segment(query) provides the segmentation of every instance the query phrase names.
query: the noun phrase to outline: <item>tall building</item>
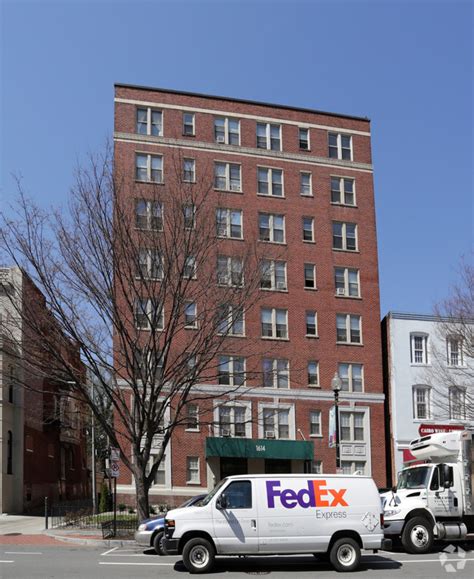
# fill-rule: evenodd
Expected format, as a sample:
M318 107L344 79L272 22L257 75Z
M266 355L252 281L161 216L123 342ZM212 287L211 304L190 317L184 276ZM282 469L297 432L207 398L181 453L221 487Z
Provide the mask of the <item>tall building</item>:
M0 462L1 466L0 487L0 513L18 513L40 509L46 496L52 501L82 498L90 495L90 488L84 422L84 405L69 396L70 385L58 382L51 374L52 363L32 328L25 318L33 318L39 323L48 323L51 331L56 330L57 336L56 347L65 351L80 368L79 351L64 335L59 332L46 306L44 297L28 276L16 267L0 268Z
M387 472L389 484L396 484L397 474L404 466L416 460L409 450L409 445L412 440L438 432L445 432L474 427L474 413L472 409L473 393L472 377L474 370L471 344L466 344L467 338L471 342L474 329L474 320L458 320L429 315L411 313L389 312L382 321L382 335L384 355L384 384L387 401L386 441L387 459Z
M337 371L342 381L339 410L341 469L346 473L361 472L373 476L379 485L385 485L384 411L378 271L370 124L369 119L281 105L169 90L117 84L115 88L114 161L141 213L149 211L149 183L161 184L160 210L166 215L168 176L173 170L177 153L182 160L185 180L195 182L211 167L210 193L219 209L216 226L223 227L226 247L255 239L267 254L267 265L262 274L258 311L245 320L245 337L242 329L242 357L237 360L223 354L219 360L220 374L207 388L218 393L223 374L231 378L244 363L246 343L249 351L258 343L260 374L247 379L248 392L222 408L216 406L212 424L200 426L197 407L194 420L176 429L151 491L151 503L173 502L170 497L189 496L210 488L223 477L230 474L276 472L336 472L336 453L329 445L329 413L335 402L331 382ZM124 501L136 492L130 473L122 472L117 489Z

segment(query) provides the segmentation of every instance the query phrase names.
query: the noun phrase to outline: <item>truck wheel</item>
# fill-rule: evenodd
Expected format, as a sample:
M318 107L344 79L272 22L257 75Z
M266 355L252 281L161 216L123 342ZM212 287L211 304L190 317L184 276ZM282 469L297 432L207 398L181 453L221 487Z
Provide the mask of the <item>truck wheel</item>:
M156 553L157 554L162 556L167 554L165 549L164 546L164 531L159 531L154 537L152 543L152 545Z
M184 547L182 556L183 562L187 570L191 573L204 573L209 571L213 567L215 558L215 548L209 541L203 538L194 538L187 542Z
M427 519L423 517L414 517L407 522L403 530L401 538L402 544L407 552L413 554L419 554L428 553L432 547L434 539L433 531L431 522Z
M349 572L354 571L359 567L361 554L359 544L353 539L348 537L337 539L331 548L329 556L331 563L336 571L341 572Z

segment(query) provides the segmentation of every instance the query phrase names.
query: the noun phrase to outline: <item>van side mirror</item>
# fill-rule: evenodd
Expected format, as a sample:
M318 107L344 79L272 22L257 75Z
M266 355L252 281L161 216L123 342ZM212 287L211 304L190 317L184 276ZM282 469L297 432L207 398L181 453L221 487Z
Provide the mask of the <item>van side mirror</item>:
M219 510L223 510L227 508L228 507L228 503L226 495L223 492L218 498L216 502L216 508Z

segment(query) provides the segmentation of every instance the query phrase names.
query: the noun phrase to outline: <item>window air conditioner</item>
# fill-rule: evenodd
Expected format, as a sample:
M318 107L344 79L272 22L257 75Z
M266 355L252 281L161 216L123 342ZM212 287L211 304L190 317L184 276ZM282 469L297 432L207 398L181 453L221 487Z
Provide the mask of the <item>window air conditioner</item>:
M343 288L339 287L338 289L337 287L336 294L339 296L344 296L345 294L345 288Z
M223 437L229 437L231 436L231 432L230 429L222 429L221 432Z
M286 282L281 281L277 281L276 284L276 288L281 290L285 290L287 289Z
M216 138L216 142L219 143L225 143L225 138L224 136L218 135Z
M265 431L265 438L268 439L274 439L275 437L275 431L273 430L267 430L269 431Z

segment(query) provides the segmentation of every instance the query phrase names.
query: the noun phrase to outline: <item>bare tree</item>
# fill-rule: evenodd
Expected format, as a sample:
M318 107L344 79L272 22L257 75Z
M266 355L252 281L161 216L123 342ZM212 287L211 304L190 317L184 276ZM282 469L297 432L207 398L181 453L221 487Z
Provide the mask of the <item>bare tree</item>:
M450 295L435 306L434 313L437 319L436 332L433 337L431 351L431 363L425 374L426 382L432 387L433 395L433 406L436 417L442 420L450 419L469 423L474 427L474 267L470 261L464 259L459 269L459 281L452 287Z
M186 408L190 401L215 399L216 395L200 385L214 383L219 373L218 356L224 349L228 355L241 356L242 341L235 337L249 311L257 305L261 277L261 264L255 232L247 231L245 243L231 243L225 238L238 223L233 222L231 210L223 208L209 171L203 171L198 183L182 170L183 160L177 153L165 185L158 183L138 184L113 171L111 150L107 149L102 156L92 157L87 167L78 170L67 209L44 211L27 199L19 183L19 195L14 214L2 215L0 235L4 248L4 259L19 265L42 292L53 324L32 314L35 305L27 302L18 312L22 324L27 325L35 337L24 357L41 372L47 372L61 383L71 385L78 398L86 401L113 445L121 449L121 459L134 476L139 517L147 517L149 510L148 493L173 431L188 419ZM258 340L246 339L247 368L240 367L232 384L219 389L219 397L239 392L245 376L258 371L252 361L258 354ZM55 335L59 330L81 349L81 365L56 347ZM114 424L92 396L86 373L99 384L103 397L113 410ZM44 352L48 354L48 368L38 367L45 361ZM159 453L151 453L158 436ZM153 180L160 181L160 175L152 175Z

